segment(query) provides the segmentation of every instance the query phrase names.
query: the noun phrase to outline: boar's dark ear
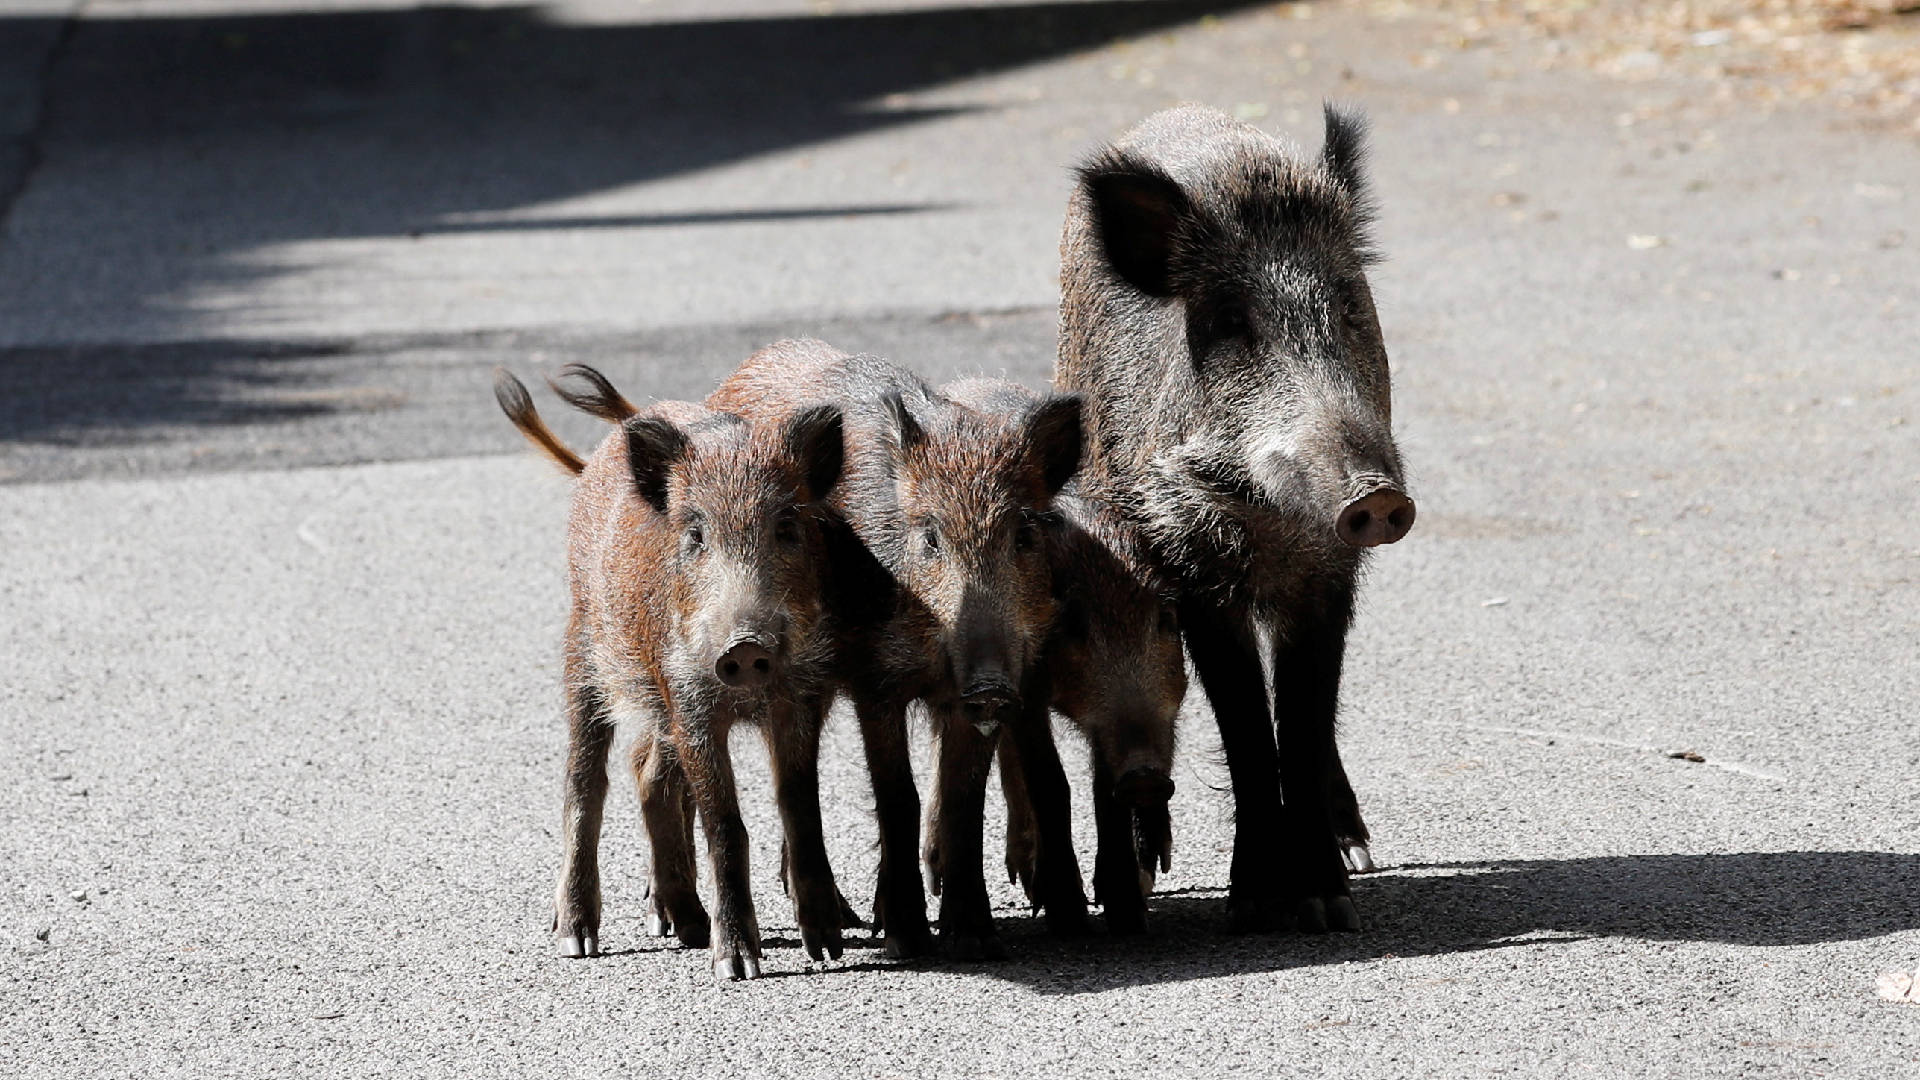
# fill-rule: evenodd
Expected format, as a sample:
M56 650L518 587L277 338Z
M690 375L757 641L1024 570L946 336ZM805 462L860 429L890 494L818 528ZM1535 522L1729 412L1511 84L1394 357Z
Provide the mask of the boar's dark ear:
M891 390L881 398L882 408L892 430L895 448L902 454L924 442L925 432L918 420L913 416L902 395Z
M826 497L840 477L844 456L842 411L834 405L817 405L802 411L788 422L786 430L786 445L793 459L799 465L805 480L808 501L820 500Z
M626 436L629 467L638 493L656 511L663 514L667 512L667 488L671 467L685 454L689 444L687 436L670 422L656 417L635 417L625 421L622 426Z
M1173 236L1192 207L1183 189L1160 168L1118 150L1110 150L1079 169L1080 181L1089 198L1102 247L1108 262L1120 277L1149 296L1162 297L1170 296L1169 267Z
M1082 399L1076 394L1049 395L1028 412L1025 423L1027 442L1040 465L1048 497L1058 492L1079 469L1082 452Z
M1357 200L1363 200L1368 193L1365 177L1367 122L1358 110L1344 109L1328 101L1323 106L1325 130L1321 161L1325 169Z

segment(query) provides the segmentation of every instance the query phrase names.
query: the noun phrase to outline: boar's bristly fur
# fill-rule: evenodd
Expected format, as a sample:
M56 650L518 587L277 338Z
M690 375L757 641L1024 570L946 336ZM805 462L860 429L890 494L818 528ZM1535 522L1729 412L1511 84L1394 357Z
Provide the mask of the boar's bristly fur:
M1215 711L1232 775L1237 818L1229 913L1238 928L1358 926L1343 863L1342 839L1363 859L1365 833L1340 766L1334 736L1340 671L1357 577L1367 550L1403 537L1415 515L1392 434L1388 362L1365 271L1374 258L1368 231L1373 212L1362 171L1363 135L1359 120L1329 107L1324 148L1318 159L1210 109L1188 106L1155 114L1082 167L1063 235L1063 294L1056 388L1084 393L1090 454L1080 484L1122 511L1146 538L1156 566L1180 593L1180 619L1190 656ZM1271 698L1261 666L1262 634L1270 640Z

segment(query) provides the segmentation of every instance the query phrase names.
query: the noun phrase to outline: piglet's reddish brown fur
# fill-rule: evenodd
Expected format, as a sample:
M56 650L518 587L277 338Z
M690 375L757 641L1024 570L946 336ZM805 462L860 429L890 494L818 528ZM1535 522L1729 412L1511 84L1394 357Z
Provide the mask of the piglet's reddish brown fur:
M1064 775L1052 754L1040 657L1055 605L1041 527L1054 496L1079 466L1079 400L1054 394L1010 414L982 413L938 395L915 375L874 357L851 356L818 342L788 340L761 350L723 383L708 403L764 423L779 423L816 400L840 404L847 418L847 476L832 501L846 528L836 532L836 614L842 633L841 674L859 718L873 780L881 835L881 862L875 912L892 955L917 953L930 945L916 851L919 805L907 753L906 711L916 701L925 703L938 745L937 824L927 843L928 878L941 895L940 932L948 953L961 958L1000 955L982 872L983 796L996 742L1005 728L1025 755L1042 845L1037 882L1053 930L1073 934L1084 927L1086 902L1073 866Z
M821 405L761 424L677 402L629 415L584 463L545 429L519 382L502 371L495 390L508 417L553 460L579 476L569 523L569 577L573 604L564 647L570 738L563 816L564 857L555 899L555 926L564 956L595 955L601 914L597 851L607 781L605 765L617 723L640 726L633 762L654 852L653 928L673 931L689 946L711 943L714 972L723 979L759 976L761 945L749 885L746 842L727 743L735 723L757 725L767 737L785 835L786 875L806 950L816 958L841 955L842 908L822 838L816 767L819 731L832 691L830 664L834 637L826 611L821 507L839 478L843 453L840 410ZM691 811L698 807L717 886L712 920L699 903L692 864ZM596 372L580 370L590 388L568 398L610 419L632 410Z
M1169 806L1176 720L1188 685L1174 596L1155 572L1143 537L1113 505L1069 487L1054 500L1048 546L1057 614L1043 654L1052 707L1070 720L1090 744L1093 804L1098 840L1093 886L1110 933L1137 933L1146 929L1146 902L1155 874L1170 865L1171 837ZM1007 867L1010 878L1025 884L1031 901L1045 903L1034 888L1042 845L1025 766L1011 741L1002 741L999 758L1002 787L1008 803ZM968 379L942 387L942 394L979 411L1015 414L1031 406L1035 395L1019 385L996 379Z

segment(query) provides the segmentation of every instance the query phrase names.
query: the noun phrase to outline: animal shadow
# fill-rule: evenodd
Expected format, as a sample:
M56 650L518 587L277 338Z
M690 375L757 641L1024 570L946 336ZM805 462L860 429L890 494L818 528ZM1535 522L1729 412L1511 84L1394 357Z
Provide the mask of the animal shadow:
M1005 964L955 966L957 970L1023 983L1042 993L1078 993L1358 960L1450 954L1603 936L1758 946L1783 946L1866 939L1920 928L1920 855L1861 851L1791 851L1516 860L1404 866L1354 880L1365 929L1357 933L1325 935L1231 935L1224 932L1225 890L1207 889L1155 895L1148 936L1061 941L1047 936L1042 919L1001 919L1013 959Z

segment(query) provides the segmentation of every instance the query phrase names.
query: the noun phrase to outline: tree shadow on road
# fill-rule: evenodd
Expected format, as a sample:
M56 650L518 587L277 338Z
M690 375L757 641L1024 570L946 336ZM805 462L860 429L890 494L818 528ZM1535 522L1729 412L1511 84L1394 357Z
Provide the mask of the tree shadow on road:
M1048 382L1054 348L1054 314L1050 309L957 316L893 315L668 327L645 333L507 331L375 336L295 342L236 340L0 348L0 481L50 481L102 475L132 476L193 470L311 466L522 452L526 446L501 416L491 394L491 368L502 364L535 381L565 362L590 362L636 399L702 399L722 373L764 344L785 336L815 336L910 361L935 382L988 370L1039 386ZM605 436L606 425L557 403L536 386L541 411L569 444L588 450Z
M267 245L306 240L561 228L655 228L753 223L765 229L823 218L936 211L948 204L705 207L650 214L529 221L514 211L805 146L895 129L956 111L895 96L1042 61L1248 5L1250 0L1048 2L859 13L672 20L563 21L539 6L316 11L220 16L85 17L68 24L42 17L0 16L0 40L57 42L40 92L47 106L22 146L0 146L0 164L42 162L27 191L55 180L86 185L86 213L0 205L0 319L44 320L43 312L143 312L129 323L142 341L182 341L168 350L15 348L0 353L0 367L19 374L48 369L70 384L124 385L147 363L160 368L135 391L67 409L41 378L24 377L0 409L0 441L138 441L143 426L236 423L267 425L366 403L326 397L330 371L364 376L337 353L288 359L276 342L194 344L203 324L179 299L210 288L227 292L279 271L245 254ZM250 392L286 377L303 382L293 405ZM33 259L48 250L79 254L49 267ZM0 201L16 191L18 176L0 175Z
M1001 919L1013 961L990 965L953 965L955 970L1025 984L1040 993L1079 993L1352 961L1438 955L1602 937L1759 946L1784 946L1866 939L1920 928L1920 855L1877 852L1767 852L1714 855L1667 855L1528 860L1407 867L1356 880L1354 892L1368 926L1363 932L1313 937L1291 934L1240 936L1223 932L1225 892L1160 895L1153 902L1152 932L1146 938L1061 941L1048 937L1042 919Z

